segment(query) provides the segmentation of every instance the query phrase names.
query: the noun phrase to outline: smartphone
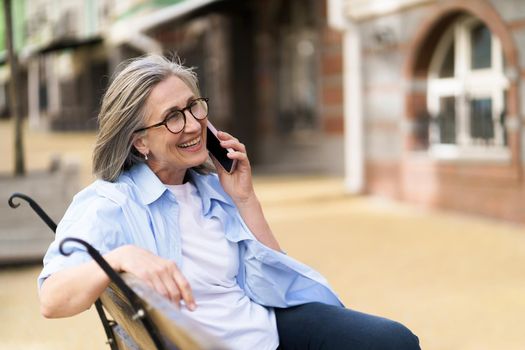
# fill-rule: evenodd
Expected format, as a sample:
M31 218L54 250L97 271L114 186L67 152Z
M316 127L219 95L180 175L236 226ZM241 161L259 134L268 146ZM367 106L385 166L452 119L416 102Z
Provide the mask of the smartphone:
M207 147L208 151L221 165L227 172L231 174L235 169L236 164L236 160L233 160L227 157L227 152L233 152L233 149L230 148L226 149L220 145L220 141L217 136L217 130L208 119L207 128Z

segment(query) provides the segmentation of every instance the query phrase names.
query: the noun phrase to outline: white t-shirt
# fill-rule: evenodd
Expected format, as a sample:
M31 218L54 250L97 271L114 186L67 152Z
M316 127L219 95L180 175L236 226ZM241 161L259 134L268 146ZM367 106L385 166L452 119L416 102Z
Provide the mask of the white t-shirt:
M273 309L262 306L249 299L237 283L236 277L239 265L239 257L238 244L230 242L226 239L223 227L219 220L215 218L205 218L202 213L202 202L195 187L188 182L182 185L166 185L175 196L179 205L179 226L181 234L181 243L183 260L180 269L190 284L197 306L196 311L190 311L185 307L180 308L182 312L196 321L211 334L223 340L224 344L232 349L276 349L279 343L275 315Z

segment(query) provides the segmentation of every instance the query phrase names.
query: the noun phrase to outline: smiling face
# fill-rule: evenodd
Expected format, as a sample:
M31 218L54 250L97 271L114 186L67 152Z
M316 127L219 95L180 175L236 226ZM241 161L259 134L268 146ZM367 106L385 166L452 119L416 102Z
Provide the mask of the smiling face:
M138 135L133 144L138 151L148 157L147 164L164 184L181 184L187 169L200 165L206 161L208 156L206 145L206 132L207 118L200 120L195 119L189 111L185 111L186 123L184 130L174 135L163 125L149 129L144 133ZM153 125L163 121L173 109L183 109L196 97L192 91L181 79L175 76L171 76L165 80L159 83L152 89L145 106L145 126Z

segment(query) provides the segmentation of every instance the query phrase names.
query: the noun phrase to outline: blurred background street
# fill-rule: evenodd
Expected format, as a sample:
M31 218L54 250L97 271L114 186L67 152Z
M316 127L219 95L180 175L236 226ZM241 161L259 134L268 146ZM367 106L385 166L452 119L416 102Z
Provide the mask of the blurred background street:
M324 273L348 307L400 320L420 337L423 350L525 350L525 114L525 0L70 0L2 0L0 23L0 245L0 349L104 349L104 335L94 310L66 320L45 320L39 315L36 286L41 257L53 235L24 202L16 211L7 206L7 199L14 190L32 195L58 222L75 192L91 182L91 155L101 98L109 80L124 60L150 53L179 56L185 65L196 68L202 96L210 98L210 118L217 128L231 132L247 146L254 171L257 190L276 235L287 252Z
M348 307L402 321L419 336L424 350L471 350L496 349L517 350L525 348L525 237L525 229L519 225L449 212L422 209L414 206L375 197L345 195L342 177L312 176L256 176L256 187L268 218L279 240L288 254L316 268L326 276ZM0 269L0 319L4 320L0 333L0 349L104 349L104 334L94 309L71 319L44 320L38 312L36 278L40 270L40 264ZM93 143L93 134L46 133L27 131L27 154L39 155L30 163L37 167L47 167L46 159L55 153L81 165L83 183L89 180L89 151ZM43 234L51 236L51 231L23 204L17 211L26 210L26 219L39 223ZM4 122L0 128L3 141L11 139Z

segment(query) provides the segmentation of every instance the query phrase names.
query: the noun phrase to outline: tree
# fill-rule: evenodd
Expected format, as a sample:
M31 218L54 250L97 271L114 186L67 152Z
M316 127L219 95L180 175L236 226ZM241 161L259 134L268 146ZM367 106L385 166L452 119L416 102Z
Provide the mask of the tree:
M15 157L14 172L15 176L21 176L25 174L24 150L22 136L22 119L20 113L17 78L18 78L18 65L16 52L14 51L13 40L11 0L4 0L3 3L5 19L5 25L6 45L8 56L8 61L10 68L9 100L10 112L14 122L14 131L15 135L14 140L14 147Z

